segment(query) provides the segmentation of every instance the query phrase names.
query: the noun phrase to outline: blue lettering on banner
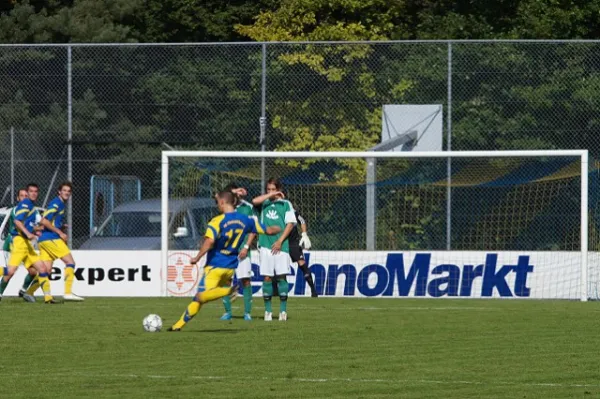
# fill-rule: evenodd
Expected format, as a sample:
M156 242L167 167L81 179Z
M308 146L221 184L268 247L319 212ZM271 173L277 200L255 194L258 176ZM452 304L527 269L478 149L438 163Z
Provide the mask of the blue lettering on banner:
M465 265L447 264L431 265L431 253L417 253L409 267L405 265L403 253L388 253L385 265L370 264L361 268L351 264L310 264L310 253L305 253L305 259L314 279L317 292L322 295L331 296L336 294L338 282L343 278L343 296L354 296L358 293L367 297L380 296L386 297L397 296L403 297L410 296L421 297L425 296L436 297L492 297L495 291L501 297L529 297L531 291L527 284L528 275L533 272L534 266L530 264L530 256L520 255L516 265L498 265L498 253L486 253L484 263L479 265ZM290 292L300 296L306 294L307 283L302 273L296 273L295 279L289 277L288 281L294 281L294 290L290 287ZM258 266L253 265L254 276L252 280L257 282L262 280L258 274ZM481 278L478 291L473 293L476 280ZM260 286L254 285L253 293L260 290ZM515 284L508 285L511 279Z

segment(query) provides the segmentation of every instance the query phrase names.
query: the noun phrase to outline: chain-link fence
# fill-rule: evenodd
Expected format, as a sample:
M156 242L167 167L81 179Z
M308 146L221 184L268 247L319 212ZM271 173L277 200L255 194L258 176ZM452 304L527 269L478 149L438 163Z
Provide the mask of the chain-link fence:
M589 149L593 158L600 156L600 50L600 42L452 41L429 42L221 44L151 45L110 45L0 46L0 159L4 172L0 176L0 188L5 194L4 205L9 204L14 188L36 180L43 190L39 202L54 195L54 188L60 180L72 179L75 185L71 222L74 247L81 245L119 204L137 196L148 200L160 197L160 152L165 149L208 150L367 150L382 140L382 107L388 104L441 104L443 111L443 150ZM405 207L418 207L421 213L399 212L387 205L388 221L397 226L416 226L415 221L446 213L447 189L433 186L411 194L396 189L397 203ZM295 188L295 195L313 197L313 209L326 214L321 199L335 197L340 187L318 188L308 185ZM453 228L452 247L474 249L470 237L480 236L475 226L461 228L458 224ZM377 247L400 249L410 246L392 227L377 239ZM590 196L592 249L596 243L597 173L592 173ZM444 249L448 236L443 222L434 228L437 235L425 246ZM485 225L485 219L509 206L498 204L477 222ZM127 195L119 194L124 182L134 182ZM458 197L450 206L460 218L461 209ZM111 181L100 190L93 183L94 179ZM532 217L544 215L543 201L537 203L540 207ZM258 120L266 118L263 132ZM359 249L365 240L359 239L355 247Z

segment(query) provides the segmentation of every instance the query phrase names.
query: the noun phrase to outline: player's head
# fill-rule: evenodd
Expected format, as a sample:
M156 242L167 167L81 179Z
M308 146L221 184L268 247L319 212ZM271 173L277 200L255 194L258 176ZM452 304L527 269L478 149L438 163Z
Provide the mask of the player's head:
M72 183L68 181L66 181L61 183L58 187L58 195L65 203L71 197L72 191Z
M28 197L31 201L35 202L37 200L39 193L39 186L35 183L29 183L26 187L26 189L28 193Z
M215 199L220 212L222 213L233 210L236 200L236 196L230 191L226 191L224 190L215 195Z
M282 191L283 187L283 186L280 180L276 178L270 178L267 182L266 187L266 191L267 193L271 193L275 192Z
M242 196L241 194L245 194L245 190L238 185L237 183L233 182L231 183L230 183L224 187L223 191L228 191L233 193L235 197L235 201L234 206L238 205Z
M23 201L24 199L28 198L28 193L26 188L23 188L19 189L17 194L16 201L19 202Z

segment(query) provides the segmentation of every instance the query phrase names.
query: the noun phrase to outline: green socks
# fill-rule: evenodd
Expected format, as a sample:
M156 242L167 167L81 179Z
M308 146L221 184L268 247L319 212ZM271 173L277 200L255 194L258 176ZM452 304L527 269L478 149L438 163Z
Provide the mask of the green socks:
M31 284L32 281L34 280L35 276L30 275L32 274L27 274L27 275L24 280L24 282L22 288L23 290L27 290Z
M273 291L273 285L272 281L263 281L263 287L262 285L263 293L263 297L265 304L265 311L268 312L272 312L272 302L271 302Z
M244 305L245 313L247 314L251 314L252 302L252 287L253 286L249 285L244 287L243 288Z
M226 296L222 298L222 300L225 310L226 313L230 313L231 315L232 309L230 296Z
M0 296L3 295L4 292L8 284L9 283L5 281L4 278L0 278Z
M286 279L282 279L277 281L280 300L280 311L283 312L287 312L287 303L289 286L287 281Z

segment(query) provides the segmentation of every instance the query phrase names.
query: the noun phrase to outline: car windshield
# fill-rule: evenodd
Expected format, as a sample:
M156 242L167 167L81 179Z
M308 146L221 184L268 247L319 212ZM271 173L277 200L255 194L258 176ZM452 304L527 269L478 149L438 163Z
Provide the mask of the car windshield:
M160 212L129 212L127 213L112 213L109 217L102 225L95 234L95 236L104 237L160 237L161 233L161 216Z

